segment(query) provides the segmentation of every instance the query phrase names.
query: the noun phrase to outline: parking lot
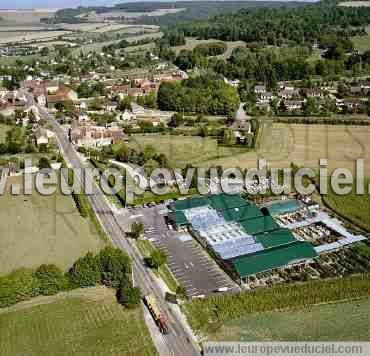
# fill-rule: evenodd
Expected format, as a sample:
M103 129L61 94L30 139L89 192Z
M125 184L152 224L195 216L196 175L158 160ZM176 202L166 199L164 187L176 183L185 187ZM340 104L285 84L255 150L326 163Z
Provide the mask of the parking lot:
M240 289L206 252L188 233L181 233L169 228L161 212L166 208L163 204L152 207L137 208L129 211L133 220L141 220L145 227L145 237L149 239L156 247L166 252L168 259L168 265L171 271L179 283L185 287L187 293L190 297L205 296L215 292L220 288L227 288L228 291L235 291Z

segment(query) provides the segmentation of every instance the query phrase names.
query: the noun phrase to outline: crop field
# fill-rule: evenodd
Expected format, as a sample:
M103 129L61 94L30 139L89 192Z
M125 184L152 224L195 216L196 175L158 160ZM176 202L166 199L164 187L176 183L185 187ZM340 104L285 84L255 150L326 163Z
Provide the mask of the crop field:
M47 39L52 40L70 33L72 32L67 31L50 31L47 30L43 31L33 31L29 32L29 31L25 32L19 31L0 32L0 44L3 44L13 42L23 42L47 40Z
M116 302L113 290L102 287L97 287L63 293L50 297L39 297L28 302L20 303L12 307L0 310L0 354L8 356L24 355L31 356L37 356L46 354L64 356L74 355L125 356L151 356L157 354L145 325L141 307L131 311L125 309Z
M210 39L208 40L200 40L193 38L188 37L187 39L186 37L186 44L181 46L177 46L173 48L178 55L182 49L193 50L197 45L201 44L215 42L215 41L219 42L223 42L227 44L227 48L226 52L221 55L215 57L222 59L227 59L230 57L233 50L238 47L244 47L246 42L242 41L222 41Z
M273 312L257 313L241 319L227 322L217 330L208 334L209 340L216 341L325 341L370 341L370 320L367 313L370 309L370 298L365 300L350 302L321 305L299 310L279 312Z
M370 26L368 26L367 29L368 36L356 36L351 38L354 44L354 46L358 51L362 53L366 51L370 50ZM368 6L370 6L370 2L369 1Z
M238 167L247 168L256 167L258 158L266 158L269 166L280 168L289 167L292 162L300 166L309 167L315 169L319 167L319 158L328 158L328 168L329 172L336 168L341 167L347 168L355 173L355 159L361 157L365 159L365 176L370 176L370 144L368 138L370 134L370 126L332 125L319 125L289 124L266 122L261 125L261 136L255 152L251 152L243 153L229 157L210 160L204 163L208 166L220 165L224 167Z
M194 164L199 164L205 160L220 157L224 157L233 156L242 152L245 152L245 148L224 147L217 144L216 139L186 136L154 135L136 135L131 137L129 144L133 149L142 150L147 145L151 145L156 149L158 153L164 153L168 158L172 167L183 167L188 163Z
M368 213L370 208L370 197L368 189L370 186L370 179L366 178L364 181L364 193L366 194L360 195L356 194L356 189L357 188L353 187L350 193L345 195L338 195L333 192L329 184L328 194L326 200L330 207L340 214L346 217L359 226L369 231L370 231L370 217Z
M129 18L137 18L143 16L162 16L168 14L173 14L182 11L186 10L182 8L174 9L170 8L168 9L159 9L154 11L146 12L138 12L116 11L107 12L103 13L99 13L99 14L91 12L88 16L89 20L103 20L109 18L118 18L122 17Z
M0 26L19 25L19 26L26 25L40 25L40 18L48 18L53 17L56 10L50 9L35 9L33 10L0 10L0 17L4 20L0 21Z
M95 252L104 245L88 220L81 217L71 196L66 196L59 192L49 196L42 196L35 191L30 195L11 195L10 186L17 184L22 185L23 181L22 177L9 177L5 189L4 194L0 196L0 219L1 223L0 230L0 274L5 274L19 267L35 267L43 263L54 263L64 269L70 267L75 260L89 251Z

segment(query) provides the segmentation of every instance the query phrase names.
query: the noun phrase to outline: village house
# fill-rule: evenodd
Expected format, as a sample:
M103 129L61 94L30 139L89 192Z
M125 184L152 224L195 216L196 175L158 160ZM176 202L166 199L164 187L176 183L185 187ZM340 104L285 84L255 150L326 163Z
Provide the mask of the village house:
M52 131L41 127L37 127L34 131L35 143L38 146L45 144L45 145L49 144L50 140L55 137L55 135Z
M84 123L90 121L89 117L86 111L82 110L75 110L72 115L74 119L75 119L80 123Z
M284 103L285 106L288 111L301 110L303 106L304 101L300 100L285 100Z
M90 125L81 126L80 127L76 121L74 121L70 133L70 138L72 143L79 147L100 147L109 145L114 144L123 139L125 135L120 127L106 127Z
M304 90L304 93L307 98L323 98L324 96L323 91L319 89L308 89Z
M262 85L256 85L254 88L255 95L256 94L258 95L266 93L266 86Z
M271 103L269 102L275 98L271 92L265 92L260 94L259 93L259 98L257 99L258 103L262 104L266 104Z
M299 90L293 88L286 89L286 88L284 89L279 91L278 95L281 99L286 100L291 99L295 97L300 97Z

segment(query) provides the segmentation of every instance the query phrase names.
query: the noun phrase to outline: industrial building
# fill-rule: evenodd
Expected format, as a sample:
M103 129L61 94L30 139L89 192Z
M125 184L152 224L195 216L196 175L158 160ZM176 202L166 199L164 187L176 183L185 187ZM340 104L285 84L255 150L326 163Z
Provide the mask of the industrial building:
M253 203L249 202L237 195L216 194L176 201L171 206L170 218L178 230L188 229L197 239L216 259L226 270L242 283L251 276L261 272L289 265L307 262L318 255L310 243L297 240L289 229L281 227L267 211L263 212Z

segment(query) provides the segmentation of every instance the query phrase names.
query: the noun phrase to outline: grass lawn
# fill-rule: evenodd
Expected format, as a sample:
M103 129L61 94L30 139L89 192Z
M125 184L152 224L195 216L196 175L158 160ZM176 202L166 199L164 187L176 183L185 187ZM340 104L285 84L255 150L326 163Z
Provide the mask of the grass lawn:
M19 355L36 356L42 355L65 356L92 355L107 356L111 355L150 356L157 354L145 325L141 308L130 310L125 309L116 302L113 290L102 287L96 287L64 293L51 297L40 297L0 311L0 355L13 356Z
M48 196L42 196L35 191L30 195L11 195L11 184L22 184L23 177L13 177L8 179L4 194L0 196L0 219L2 223L0 227L0 274L6 274L18 267L36 267L43 263L54 263L64 269L70 267L75 260L89 251L95 252L103 246L103 242L98 236L94 227L90 224L88 219L81 217L71 196L66 196L58 192Z
M370 299L358 301L314 306L310 308L300 310L280 312L269 312L253 314L245 318L240 319L227 322L216 331L212 332L208 335L210 340L225 341L370 341L370 321L368 313L370 309Z
M361 53L370 50L370 26L368 26L367 29L368 36L356 36L351 38L352 42L353 41L355 49L356 49Z
M160 135L135 135L130 138L129 146L138 150L142 150L147 145L151 145L160 153L164 153L169 160L172 167L179 168L183 168L188 162L194 165L198 165L204 161L214 159L232 156L248 151L248 149L244 147L227 147L219 145L216 139L210 138L204 138L197 136L182 136Z
M366 178L364 183L365 183L364 195L357 195L355 186L353 186L352 190L349 194L345 195L338 195L333 192L328 184L328 195L324 197L325 201L329 204L331 208L340 214L346 217L354 223L359 226L369 231L370 231L370 217L369 213L370 209L370 196L367 191L370 183L370 178Z
M176 280L170 271L167 265L162 265L158 270L156 273L161 277L168 287L172 292L176 292L176 287L177 289L178 284ZM137 239L136 244L140 252L143 257L149 257L150 255L154 250L155 249L153 245L147 240L138 240Z

